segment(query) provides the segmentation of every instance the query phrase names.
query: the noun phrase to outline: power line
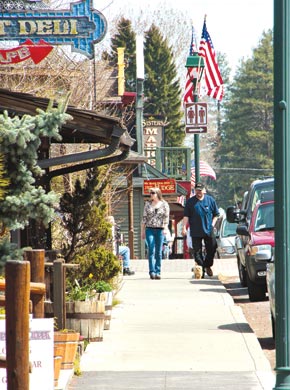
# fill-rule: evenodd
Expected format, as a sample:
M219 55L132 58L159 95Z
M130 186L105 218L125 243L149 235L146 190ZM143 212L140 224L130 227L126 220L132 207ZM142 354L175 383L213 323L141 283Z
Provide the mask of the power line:
M262 171L262 172L266 171L273 172L274 170L274 168L264 168L266 169L260 168L232 168L228 167L228 168L217 167L213 167L214 170L223 170L240 171L258 171L258 172Z

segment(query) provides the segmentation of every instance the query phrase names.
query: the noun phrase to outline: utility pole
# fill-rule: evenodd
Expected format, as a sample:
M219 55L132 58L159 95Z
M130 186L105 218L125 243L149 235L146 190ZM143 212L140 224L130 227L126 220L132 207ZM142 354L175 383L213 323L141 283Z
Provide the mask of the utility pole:
M137 78L136 83L136 90L137 94L136 99L136 129L138 153L143 155L143 106L144 84L144 62L143 39L143 35L138 35L136 38L136 67L137 65L136 74Z

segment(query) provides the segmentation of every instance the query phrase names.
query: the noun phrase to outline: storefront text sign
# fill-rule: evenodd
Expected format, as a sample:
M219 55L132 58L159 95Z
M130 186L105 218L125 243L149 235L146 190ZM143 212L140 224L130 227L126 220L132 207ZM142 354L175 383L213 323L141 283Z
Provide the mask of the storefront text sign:
M145 195L149 195L150 191L151 188L158 187L161 191L163 195L176 193L176 181L173 179L152 179L148 180L144 180L143 185L143 194Z
M30 335L29 340L30 353L29 360L32 366L32 371L29 378L29 386L30 390L54 390L54 376L53 353L54 334L53 329L53 319L32 319L30 325ZM0 320L0 348L1 354L6 355L5 328L5 320ZM6 369L0 369L0 390L7 390L7 384Z
M7 11L1 14L0 25L0 41L18 40L21 44L27 39L37 40L42 39L53 45L72 45L72 51L81 53L93 59L94 51L93 44L102 40L105 35L107 27L107 23L105 17L98 11L93 9L93 0L86 0L81 2L70 5L70 10L47 10L40 12L40 10L18 11Z
M162 146L162 136L164 124L162 121L153 120L151 121L144 121L143 126L144 153L145 155L148 159L148 163L154 167L156 166L156 148Z

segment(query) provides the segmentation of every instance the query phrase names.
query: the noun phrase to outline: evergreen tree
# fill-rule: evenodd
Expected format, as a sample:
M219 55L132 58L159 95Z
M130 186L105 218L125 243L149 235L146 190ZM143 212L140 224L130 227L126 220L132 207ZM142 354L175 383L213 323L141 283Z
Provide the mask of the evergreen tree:
M258 46L254 49L252 58L242 61L230 89L230 98L225 107L225 120L221 127L219 143L216 154L216 160L222 168L218 183L219 193L226 194L224 198L224 207L234 200L241 199L250 182L259 176L271 174L274 165L273 156L273 50L272 30L264 32ZM227 167L236 169L226 171Z
M105 180L101 184L99 180L101 168L95 168L88 171L84 185L81 184L81 180L77 179L72 193L65 192L60 199L60 204L59 211L62 217L62 225L66 233L67 240L63 244L62 252L66 262L71 262L78 253L83 252L84 248L86 252L100 245L105 245L110 235L110 229L111 225L105 220L107 207L102 195L107 183Z
M184 137L184 126L180 124L183 113L181 107L181 92L172 50L168 45L167 39L164 39L158 28L153 24L145 36L144 54L145 70L144 93L144 115L158 117L168 124L165 128L165 146L178 146L182 145ZM125 47L125 61L127 65L125 69L126 91L136 91L136 57L135 34L132 30L131 22L129 20L122 18L117 27L117 34L112 38L111 45L111 54L105 53L103 57L112 61L117 67L117 47Z
M22 259L23 249L18 249L16 245L10 243L9 231L23 228L30 223L38 223L45 227L51 222L55 214L55 204L58 200L57 195L51 191L47 193L37 181L44 173L37 164L38 154L38 149L41 143L41 137L55 138L57 140L62 140L59 131L59 127L69 119L71 118L65 111L67 104L66 100L56 108L52 108L52 101L45 112L38 108L36 116L25 115L21 118L16 116L11 118L6 111L0 115L0 156L3 156L0 161L0 215L1 229L0 252L0 263L1 269L6 260L17 259Z
M153 24L146 34L145 48L144 52L145 68L144 95L145 95L144 114L148 114L154 116L159 116L168 124L165 128L165 146L180 146L184 138L184 126L181 126L181 119L183 114L181 110L181 92L177 75L176 67L173 60L173 52L168 46L167 40L163 38L158 28Z
M136 92L136 36L132 29L131 22L123 17L122 17L117 26L117 33L112 37L111 42L111 54L107 53L108 52L103 53L103 59L107 60L112 61L113 65L117 68L118 60L117 48L124 47L125 49L124 55L125 63L125 90Z
M57 140L62 140L59 131L59 126L71 117L64 113L67 102L63 104L60 104L58 108L53 108L51 103L46 111L39 109L36 116L25 115L21 118L17 117L10 118L6 111L0 117L0 155L4 156L5 170L9 179L9 185L6 193L3 199L0 199L0 220L7 229L16 229L23 228L28 224L30 219L39 220L47 227L54 215L54 207L57 200L56 194L52 192L46 193L44 189L37 183L37 179L45 173L40 169L37 163L38 156L37 151L40 145L41 141L40 137L53 137Z

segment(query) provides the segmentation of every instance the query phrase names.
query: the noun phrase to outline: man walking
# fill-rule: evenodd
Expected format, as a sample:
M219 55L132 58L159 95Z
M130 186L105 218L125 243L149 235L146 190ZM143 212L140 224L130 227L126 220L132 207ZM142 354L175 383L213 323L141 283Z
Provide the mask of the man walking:
M183 226L183 236L186 236L188 224L190 228L190 234L192 241L192 245L195 262L200 266L201 266L208 276L213 276L212 268L216 247L216 240L213 228L219 215L219 211L216 202L213 197L207 194L206 193L203 183L197 182L195 186L195 195L187 200L184 211ZM203 241L205 246L206 254L204 259L202 248Z

